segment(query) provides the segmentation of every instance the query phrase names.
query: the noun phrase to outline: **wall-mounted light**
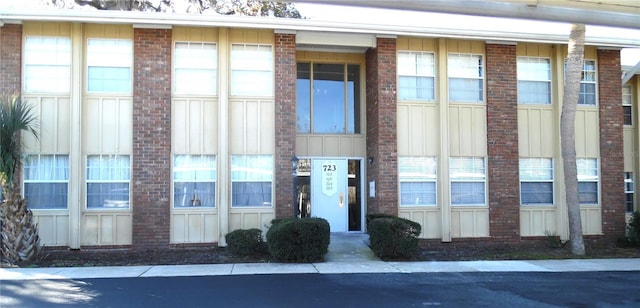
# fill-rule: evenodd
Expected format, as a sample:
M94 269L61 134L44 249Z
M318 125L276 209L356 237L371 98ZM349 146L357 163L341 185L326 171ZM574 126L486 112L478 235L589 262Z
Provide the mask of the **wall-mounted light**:
M371 155L367 160L370 165L373 164L374 160L374 159Z
M296 156L292 156L291 160L292 168L295 172L296 169L297 171L299 160Z

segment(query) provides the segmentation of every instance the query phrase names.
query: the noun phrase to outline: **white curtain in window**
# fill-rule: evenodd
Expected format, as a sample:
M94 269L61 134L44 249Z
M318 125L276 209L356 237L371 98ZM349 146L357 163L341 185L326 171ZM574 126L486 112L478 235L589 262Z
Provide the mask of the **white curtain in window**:
M92 181L130 181L130 167L129 156L117 155L105 156L87 156L87 180Z
M231 173L232 181L272 181L273 177L273 159L271 155L232 155L232 162Z
M398 157L398 163L400 187L400 206L413 206L436 205L436 178L437 166L435 157Z
M69 160L67 155L28 155L25 160L24 167L24 194L28 202L29 209L65 209L68 205Z

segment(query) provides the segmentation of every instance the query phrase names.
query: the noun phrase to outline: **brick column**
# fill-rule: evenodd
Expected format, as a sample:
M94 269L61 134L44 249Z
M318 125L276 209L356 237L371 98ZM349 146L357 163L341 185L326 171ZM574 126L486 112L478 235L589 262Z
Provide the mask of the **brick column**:
M375 181L376 194L374 198L368 197L367 206L367 213L383 213L398 215L397 150L397 131L396 60L396 38L377 38L377 47L368 50L366 54L366 88L367 146L367 156L374 158L373 164L367 164L367 182Z
M171 149L171 30L157 29L134 29L134 73L132 169L133 248L138 249L147 249L168 248L170 239Z
M293 180L291 163L291 159L295 154L296 138L296 55L295 34L277 33L275 35L275 140L275 171L276 217L286 217L293 216L294 212L293 201Z
M0 94L17 94L21 92L21 69L22 37L22 25L16 24L6 24L0 27Z
M599 104L600 140L601 174L600 172L601 187L602 225L604 236L612 241L624 236L625 232L624 182L623 133L623 115L621 103L621 77L620 50L598 50L598 82Z
M492 238L504 241L518 241L520 237L519 210L520 210L519 171L518 124L517 81L517 68L516 45L486 44L486 72L487 94L487 146L488 154L487 175L490 215L490 234Z

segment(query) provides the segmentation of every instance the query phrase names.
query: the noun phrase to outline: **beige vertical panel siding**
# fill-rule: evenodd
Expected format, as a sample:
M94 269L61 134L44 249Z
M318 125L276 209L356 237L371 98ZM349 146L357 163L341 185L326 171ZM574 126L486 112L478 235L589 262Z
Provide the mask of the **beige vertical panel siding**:
M399 37L396 42L397 50L402 51L402 50L419 51L435 52L437 49L437 39L427 38L403 37Z
M95 212L85 212L83 216L82 227L82 245L131 245L131 217L130 213L107 212Z
M581 206L580 213L581 211L581 217L583 234L588 235L602 235L602 219L601 215L602 209L598 206Z
M274 154L274 142L275 138L274 133L274 116L274 102L271 100L249 100L235 99L230 101L230 134L231 138L230 142L231 148L231 152L235 154Z
M259 44L274 44L275 41L273 31L268 29L264 30L260 29L231 29L229 37L231 43L236 43Z
M37 128L39 139L34 138L31 134L23 134L27 152L32 153L61 154L68 154L70 150L70 100L68 96L39 96L25 95L24 100L29 104L34 107L34 114L39 121L39 127Z
M420 224L422 228L420 238L432 239L441 238L442 219L441 218L440 207L415 207L409 208L400 206L398 216L400 217L411 220Z
M197 98L174 98L172 105L172 134L173 152L180 154L216 154L218 151L218 105L217 100L213 99Z
M547 207L533 207L527 206L525 207L521 207L520 212L520 226L521 236L544 236L550 234L557 235L557 219L556 208L551 206Z
M516 48L517 56L538 57L550 58L553 53L553 45L544 44L528 43L521 43L519 42Z
M132 138L132 101L130 97L101 97L99 98L88 98L84 110L84 125L85 129L84 142L86 154L131 154Z
M172 35L173 41L178 41L201 42L217 42L218 40L219 32L217 28L204 28L182 27L174 27L172 31Z
M489 236L489 209L485 207L472 208L470 207L451 207L451 227L452 237L456 238L485 237Z
M556 118L554 115L552 107L542 106L526 106L520 105L518 111L518 122L519 152L521 157L553 157L555 153L555 145L557 142L558 134L555 123Z
M101 38L124 39L133 39L133 28L131 25L99 24L85 24L85 38Z
M179 210L173 209L171 215L171 243L211 243L216 241L219 237L218 216L215 209Z
M576 112L576 130L575 134L576 138L576 153L577 157L599 157L599 125L598 110L594 108L585 107L583 108L579 108Z
M486 136L486 106L477 104L450 104L449 111L449 148L451 156L486 156L487 151L486 148L487 141Z
M636 146L635 129L632 127L627 127L625 126L623 130L624 146L624 172L634 172L635 175L637 172L635 169L635 159L637 159L635 152ZM634 115L634 121L636 118Z
M229 215L229 230L244 229L256 228L262 230L264 235L268 231L268 227L271 226L271 220L275 219L275 214L272 208L255 208L253 209L231 209Z
M366 155L366 138L362 135L297 135L296 140L296 152L298 156L315 156L319 157L324 156L365 157Z
M68 210L33 210L35 222L38 226L39 234L42 244L46 246L69 246L69 217Z
M71 37L72 25L71 23L41 22L29 22L23 24L23 34L26 36L62 36Z
M435 104L416 104L398 103L398 118L397 122L398 134L398 155L411 156L438 156L440 152L439 131L440 121L438 115L438 106Z

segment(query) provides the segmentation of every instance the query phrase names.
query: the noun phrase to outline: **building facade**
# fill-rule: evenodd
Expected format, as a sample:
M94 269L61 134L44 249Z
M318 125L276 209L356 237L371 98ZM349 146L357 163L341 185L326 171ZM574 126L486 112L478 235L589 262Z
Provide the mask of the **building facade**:
M569 239L559 135L566 43L546 36L518 40L514 36L443 34L361 26L355 29L300 20L261 20L222 16L186 20L120 12L81 13L69 16L22 12L6 15L0 31L1 91L21 93L23 99L34 106L40 120L40 139L25 136L28 153L23 172L23 192L36 218L44 245L57 247L158 249L198 245L224 245L224 235L235 229L258 228L266 231L273 218L297 215L323 217L329 221L332 232L365 232L366 214L387 212L422 224L421 238L448 242L470 238L504 244L551 235ZM633 194L639 173L637 120L640 83L637 76L621 85L620 42L587 41L576 127L576 145L583 231L587 236L612 242L625 233L625 212L639 209Z

